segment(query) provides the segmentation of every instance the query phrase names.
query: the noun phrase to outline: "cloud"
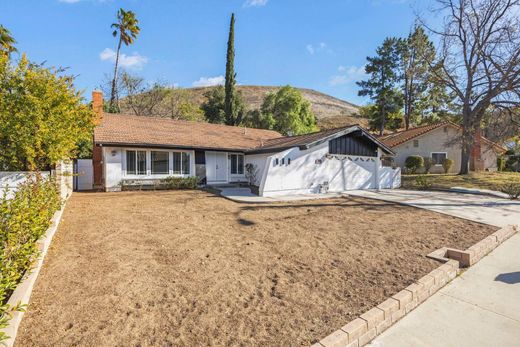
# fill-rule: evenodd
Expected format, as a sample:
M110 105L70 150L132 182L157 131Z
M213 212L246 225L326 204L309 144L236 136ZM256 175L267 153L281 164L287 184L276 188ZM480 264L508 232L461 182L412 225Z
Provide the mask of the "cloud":
M325 42L321 42L315 45L311 44L307 44L306 47L307 52L312 55L323 51L327 48L327 44ZM332 52L331 50L327 50L328 52Z
M333 86L343 85L353 81L357 81L361 80L366 77L365 68L364 66L359 67L353 66L345 66L341 65L338 67L338 71L340 74L332 76L329 81L329 84Z
M267 4L268 0L246 0L246 2L242 5L245 7L257 7L264 6Z
M142 69L144 65L148 62L148 58L137 53L133 53L132 55L127 55L122 53L119 57L119 65L125 68ZM99 55L101 60L106 61L115 62L116 58L116 52L109 48L105 48Z
M222 85L224 84L225 80L224 76L220 75L221 76L209 77L202 77L197 80L191 84L195 87L207 87L211 86Z

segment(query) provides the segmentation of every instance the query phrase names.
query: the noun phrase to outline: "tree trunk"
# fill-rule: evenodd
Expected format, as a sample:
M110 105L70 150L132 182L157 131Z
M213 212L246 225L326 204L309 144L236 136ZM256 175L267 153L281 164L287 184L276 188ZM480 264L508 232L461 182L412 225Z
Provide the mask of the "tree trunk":
M460 175L464 175L469 173L470 160L472 152L474 138L473 137L474 132L474 128L471 123L470 119L472 119L471 111L467 108L463 110L463 125L462 132L461 155L461 165L459 173Z
M116 54L116 58L114 70L114 74L112 82L111 90L110 103L109 103L111 111L114 110L115 106L116 96L116 84L117 78L118 66L120 51L122 43L122 39L120 35Z

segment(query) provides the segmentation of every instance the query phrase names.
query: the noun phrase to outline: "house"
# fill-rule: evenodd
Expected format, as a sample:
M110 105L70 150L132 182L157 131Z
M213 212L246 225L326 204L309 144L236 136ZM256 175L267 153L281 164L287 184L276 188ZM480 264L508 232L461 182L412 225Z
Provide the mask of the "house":
M461 147L460 140L462 132L460 126L448 121L430 125L422 126L381 136L378 139L393 150L396 154L394 158L394 163L401 168L405 168L405 161L407 157L414 155L430 158L434 161L430 172L435 173L444 173L442 162L447 158L453 160L453 164L449 171L451 173L455 173L459 172L461 164ZM481 171L485 170L492 171L497 169L497 158L505 153L506 149L482 136L481 137L480 132L476 135L473 151L470 162L470 169L474 171Z
M392 188L400 186L400 170L381 166L381 155L394 155L393 151L358 125L297 136L283 136L275 131L161 118L114 114L105 114L102 110L102 94L94 91L93 106L99 118L94 134L93 165L95 187L109 191L120 190L122 184L138 181L153 181L172 176L183 177L198 177L201 183L213 185L252 181L258 188L260 196L269 196L371 188ZM246 177L246 167L251 167L252 177Z

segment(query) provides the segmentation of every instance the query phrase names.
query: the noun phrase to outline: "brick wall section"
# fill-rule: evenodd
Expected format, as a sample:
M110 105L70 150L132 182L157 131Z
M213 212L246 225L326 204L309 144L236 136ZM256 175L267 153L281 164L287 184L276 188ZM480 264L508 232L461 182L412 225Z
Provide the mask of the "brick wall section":
M445 263L443 264L393 296L342 327L312 346L313 347L362 347L410 312L457 276L460 268L473 265L503 242L513 235L518 231L517 227L508 226L501 229L464 251L446 248L433 252L431 257Z

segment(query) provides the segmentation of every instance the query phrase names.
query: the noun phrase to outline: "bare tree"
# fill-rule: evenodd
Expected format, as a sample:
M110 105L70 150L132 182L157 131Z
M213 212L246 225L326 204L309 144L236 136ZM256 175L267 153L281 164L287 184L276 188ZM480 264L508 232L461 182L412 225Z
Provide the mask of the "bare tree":
M167 93L165 86L159 82L156 82L150 85L142 77L130 75L129 73L123 72L121 76L121 84L124 95L124 101L132 110L135 115L140 116L144 116L159 115L158 107L163 101Z
M483 118L490 107L511 112L517 112L520 100L520 0L435 0L439 6L438 11L445 15L443 27L439 30L428 28L440 38L439 62L442 67L437 77L455 94L462 114L462 152L460 174L467 174L476 131L480 129Z

